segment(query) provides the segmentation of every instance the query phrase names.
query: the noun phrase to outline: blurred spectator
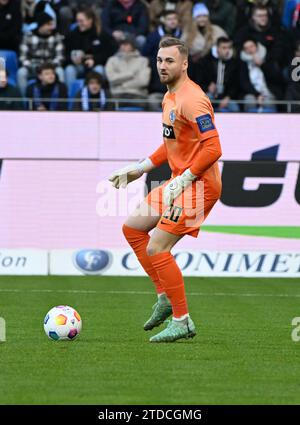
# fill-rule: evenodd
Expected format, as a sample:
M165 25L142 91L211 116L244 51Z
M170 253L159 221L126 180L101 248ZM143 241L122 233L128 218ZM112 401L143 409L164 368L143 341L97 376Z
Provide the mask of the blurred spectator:
M23 32L27 32L27 27L31 24L35 22L35 17L34 13L35 13L36 0L21 0L21 9L23 24Z
M200 63L202 74L202 84L200 84L203 89L212 101L217 100L221 101L221 103L216 104L215 109L221 112L239 112L239 107L237 103L232 101L231 99L238 99L238 84L239 76L238 61L233 55L232 40L222 37L217 40L217 46L213 46L211 51Z
M87 76L85 80L85 84L83 88L77 93L74 103L73 110L80 111L93 111L108 110L109 106L107 100L109 95L104 88L104 82L103 77L99 74L93 71L91 71Z
M20 110L24 109L23 103L21 100L21 94L18 88L8 83L8 72L4 69L0 69L0 110ZM19 100L11 100L11 98L19 98Z
M68 32L70 26L73 21L73 12L70 0L21 0L21 7L23 19L23 34L33 29L32 24L35 24L35 19L40 13L44 12L52 16L54 20L59 32L64 35Z
M70 90L73 81L78 78L83 78L86 74L92 70L101 74L104 74L104 66L106 63L107 59L115 53L117 49L117 45L114 39L102 29L102 26L100 20L92 9L86 9L78 10L76 17L77 27L70 32L66 38L66 57L68 66L66 68L65 73L67 86Z
M296 43L293 57L291 63L286 72L287 78L287 87L285 95L285 99L291 101L299 101L299 105L292 105L291 112L295 112L300 113L300 40Z
M64 81L64 72L62 67L64 60L64 52L63 37L56 32L55 25L53 18L44 12L43 12L37 16L37 29L31 32L24 34L20 49L20 61L22 65L19 69L17 76L18 84L23 96L25 94L28 78L36 78L36 70L45 62L51 61L55 65L60 81Z
M231 3L227 0L205 0L205 3L209 10L210 14L210 19L213 24L217 25L223 29L229 36L232 36L235 28L236 20L236 7Z
M26 97L32 100L32 104L33 110L42 111L53 111L66 110L67 108L66 102L59 101L58 99L67 99L67 89L64 83L59 82L56 74L56 70L54 65L50 63L45 63L41 65L38 71L38 80L29 85L26 92Z
M143 55L155 60L156 64L156 59L159 43L162 37L169 36L180 38L182 33L179 23L179 18L177 12L171 11L164 11L161 17L160 24L155 31L151 32L147 37L146 42L142 50Z
M50 16L53 20L55 28L57 28L57 17L56 13L54 9L51 5L52 1L40 0L21 0L21 7L23 23L22 30L23 34L25 34L36 29L37 25L38 16L43 13L45 13Z
M176 11L180 19L180 23L183 27L189 22L192 12L193 5L193 1L185 0L154 0L150 1L147 1L149 13L150 21L150 30L153 31L158 27L160 23L160 19L162 15L165 11Z
M240 50L244 41L249 38L255 40L266 47L269 56L272 60L276 60L282 64L286 64L287 59L288 45L285 35L280 29L273 25L270 19L267 7L261 6L257 6L253 8L251 18L248 23L238 31L235 37L235 43Z
M22 19L19 0L0 0L0 49L7 50L12 50L18 53L19 46L21 39Z
M273 25L279 27L281 23L281 7L282 0L236 0L237 13L236 20L236 28L240 28L246 25L251 17L252 13L254 7L258 6L262 6L267 8L268 14Z
M138 47L141 48L145 41L145 37L148 32L149 21L148 14L146 7L140 0L113 0L104 7L102 14L102 19L105 30L114 37L117 42L121 41L128 35L134 36Z
M176 11L169 10L162 13L161 19L161 23L156 30L150 33L143 48L142 53L144 56L148 57L151 69L151 78L149 86L150 95L149 96L150 103L149 104L149 109L153 111L161 111L161 102L166 89L165 85L162 85L159 78L156 66L157 50L158 52L159 43L162 37L167 36L172 36L177 38L181 38L182 32L179 23L179 18Z
M187 43L192 61L192 62L196 62L207 54L216 43L217 39L221 37L227 37L227 35L223 29L216 25L211 24L209 16L209 11L204 3L196 3L193 9L192 17L193 21L188 24L184 29L183 33L182 38Z
M276 112L276 106L271 102L277 99L282 99L282 86L283 80L281 70L269 59L267 59L267 48L253 39L247 39L243 44L242 50L240 54L241 61L240 72L240 81L243 98L248 102L244 107L244 110L248 112Z
M84 7L93 9L97 16L100 17L104 6L111 1L109 0L67 0L67 1L71 8L73 12L73 16L75 17L77 12L80 10Z
M284 5L284 7L282 17L282 23L284 27L288 29L293 28L297 25L297 21L299 20L300 10L300 0L285 0Z
M142 56L136 48L134 40L129 37L121 41L119 51L107 61L106 68L106 73L110 86L110 92L114 98L131 99L146 99L148 95L148 91L147 89L150 79L151 70L148 64L148 59ZM136 105L144 107L144 102L128 102L127 105ZM123 101L122 106L125 105Z
M55 11L57 15L58 19L58 31L65 36L69 31L69 30L74 18L73 12L68 0L52 0L51 4Z

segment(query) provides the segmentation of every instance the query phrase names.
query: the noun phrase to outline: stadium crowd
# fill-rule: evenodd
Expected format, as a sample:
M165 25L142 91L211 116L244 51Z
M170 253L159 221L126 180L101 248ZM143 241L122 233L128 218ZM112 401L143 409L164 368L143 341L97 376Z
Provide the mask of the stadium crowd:
M118 109L159 111L166 88L161 84L156 71L156 54L161 38L170 35L184 40L189 48L189 76L200 85L213 102L216 111L227 112L266 112L287 111L286 107L274 101L300 101L300 0L206 0L200 1L180 0L101 0L0 0L0 59L0 106L2 110L25 109L42 110L71 110L92 111ZM300 104L293 103L289 112L300 112ZM69 98L67 103L59 100Z

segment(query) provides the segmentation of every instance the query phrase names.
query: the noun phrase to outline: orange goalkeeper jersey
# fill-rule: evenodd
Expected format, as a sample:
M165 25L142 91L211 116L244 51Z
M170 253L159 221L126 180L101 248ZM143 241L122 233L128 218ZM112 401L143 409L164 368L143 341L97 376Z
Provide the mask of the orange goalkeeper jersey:
M177 90L173 93L167 92L164 97L163 102L163 136L164 142L150 157L154 165L159 166L164 162L168 161L174 177L181 174L188 168L204 182L205 194L205 198L210 199L215 199L219 198L221 190L221 179L217 161L221 154L221 148L218 133L215 125L213 108L209 99L199 86L187 78Z

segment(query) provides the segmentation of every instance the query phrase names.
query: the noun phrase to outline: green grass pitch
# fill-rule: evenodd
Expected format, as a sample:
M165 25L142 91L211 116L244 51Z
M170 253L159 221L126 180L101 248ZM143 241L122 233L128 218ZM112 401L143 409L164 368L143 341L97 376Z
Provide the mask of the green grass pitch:
M181 341L171 344L150 344L147 339L157 331L145 332L142 327L149 315L155 298L151 283L146 278L97 277L0 277L0 316L6 319L7 341L0 343L0 404L300 404L300 342L293 342L291 337L293 317L300 316L300 281L293 279L185 278L191 315L196 324L198 333L194 339ZM62 304L70 305L79 310L83 320L83 330L79 338L71 342L55 342L48 339L43 331L43 318L51 307Z

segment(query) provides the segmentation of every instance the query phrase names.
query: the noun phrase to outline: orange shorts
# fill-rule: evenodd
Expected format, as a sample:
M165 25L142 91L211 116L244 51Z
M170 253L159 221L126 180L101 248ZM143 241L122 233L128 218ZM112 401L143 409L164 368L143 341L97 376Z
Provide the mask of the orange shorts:
M204 183L200 180L196 180L176 199L171 207L167 207L163 202L163 188L173 179L170 179L160 186L155 188L146 196L145 201L156 211L161 215L161 217L157 225L157 227L167 232L178 235L183 235L187 234L197 238L201 225L217 201L219 199L205 199L204 192Z

